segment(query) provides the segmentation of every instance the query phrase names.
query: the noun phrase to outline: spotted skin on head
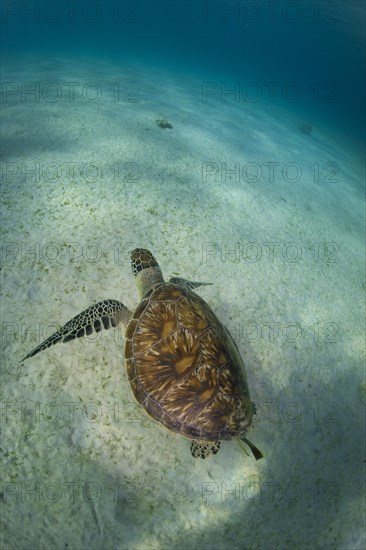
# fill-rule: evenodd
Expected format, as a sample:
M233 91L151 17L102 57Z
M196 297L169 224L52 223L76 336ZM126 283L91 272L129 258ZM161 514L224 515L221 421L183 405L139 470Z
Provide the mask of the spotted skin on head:
M163 283L164 281L162 273L158 264L151 252L147 249L137 248L131 254L131 268L136 280L136 285L139 291L140 297L141 298L155 285L159 283Z
M146 249L139 248L134 250L131 254L131 266L133 274L136 276L143 270L155 267L159 267L157 262L154 257L150 251Z

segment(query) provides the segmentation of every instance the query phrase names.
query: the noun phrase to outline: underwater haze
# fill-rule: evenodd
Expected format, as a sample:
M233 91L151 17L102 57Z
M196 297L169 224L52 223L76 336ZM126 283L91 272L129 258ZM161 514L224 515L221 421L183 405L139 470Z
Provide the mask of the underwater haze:
M365 409L366 405L365 340L365 2L349 0L199 1L11 0L1 3L1 445L1 547L7 550L274 550L362 550L366 547L365 504ZM247 381L256 412L248 439L265 454L258 462L234 441L223 441L219 452L203 460L190 455L190 441L155 422L135 400L126 372L123 332L116 328L57 345L23 361L27 354L78 313L100 300L117 299L134 312L140 301L129 261L133 248L151 249L164 275L211 283L194 290L206 301L233 338L244 361Z

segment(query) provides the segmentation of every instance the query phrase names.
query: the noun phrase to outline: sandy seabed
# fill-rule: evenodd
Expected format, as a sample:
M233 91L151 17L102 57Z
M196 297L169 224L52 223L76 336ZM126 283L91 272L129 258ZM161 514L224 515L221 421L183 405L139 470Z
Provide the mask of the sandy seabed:
M32 57L24 61L10 59L3 66L2 179L2 453L2 541L5 549L177 549L331 548L358 549L364 548L363 513L364 410L366 398L364 327L360 322L364 293L363 178L361 161L338 138L315 124L309 136L299 131L302 120L276 106L221 101L220 94L212 93L202 98L202 81L140 64L104 60ZM21 358L60 325L94 302L115 297L133 309L139 299L130 270L128 252L136 246L151 248L167 278L173 275L215 283L199 291L231 332L242 354L257 415L250 438L266 455L260 462L246 456L235 442L224 442L218 455L204 461L191 458L188 441L173 435L151 420L134 401L124 368L122 335L115 331L52 348L21 364ZM156 121L168 121L173 128L160 128Z

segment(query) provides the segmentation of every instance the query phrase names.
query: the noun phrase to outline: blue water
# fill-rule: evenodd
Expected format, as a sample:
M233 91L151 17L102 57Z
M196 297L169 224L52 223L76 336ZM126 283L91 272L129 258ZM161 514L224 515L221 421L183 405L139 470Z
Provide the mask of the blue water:
M2 7L2 46L4 56L8 52L40 52L51 61L53 55L66 52L76 55L107 56L111 59L138 59L158 67L169 67L178 72L224 81L226 89L240 88L241 100L283 104L289 109L302 115L315 125L323 125L346 137L348 141L362 141L365 134L365 48L365 2L352 0L333 2L320 1L274 2L230 1L226 2L164 1L119 2L115 1L89 2L85 0L69 4L61 2L5 2Z

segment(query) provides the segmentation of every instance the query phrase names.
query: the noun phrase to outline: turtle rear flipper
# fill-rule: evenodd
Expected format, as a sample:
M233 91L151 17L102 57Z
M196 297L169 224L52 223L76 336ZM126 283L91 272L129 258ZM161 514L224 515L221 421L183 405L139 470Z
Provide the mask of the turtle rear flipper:
M116 300L108 299L97 303L84 310L72 319L33 350L22 359L23 361L52 346L60 342L65 343L76 338L80 338L84 336L99 332L103 329L115 328L119 325L126 327L132 315L132 314L124 304Z
M213 442L200 440L193 440L190 449L191 453L194 458L200 458L204 459L212 454L216 454L219 450L221 445L221 441L217 441Z

